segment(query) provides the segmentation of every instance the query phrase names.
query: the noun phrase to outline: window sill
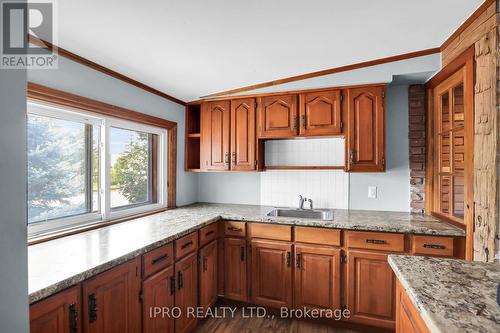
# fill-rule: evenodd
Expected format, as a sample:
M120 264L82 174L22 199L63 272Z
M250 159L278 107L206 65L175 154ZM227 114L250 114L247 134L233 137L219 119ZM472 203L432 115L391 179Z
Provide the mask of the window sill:
M59 231L51 232L42 235L38 235L28 238L27 246L33 245L68 236L84 232L101 228L128 221L150 215L166 211L173 208L164 208L166 207L146 212L107 220L102 220L87 224L83 226L74 227Z

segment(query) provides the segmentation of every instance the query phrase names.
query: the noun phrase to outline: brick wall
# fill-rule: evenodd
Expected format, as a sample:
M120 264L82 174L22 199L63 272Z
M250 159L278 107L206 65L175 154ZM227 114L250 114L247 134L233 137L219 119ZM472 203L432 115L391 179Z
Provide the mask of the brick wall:
M426 130L425 123L425 90L423 85L411 85L408 90L409 110L409 147L410 181L410 207L412 213L423 213L424 209L425 191L425 134Z

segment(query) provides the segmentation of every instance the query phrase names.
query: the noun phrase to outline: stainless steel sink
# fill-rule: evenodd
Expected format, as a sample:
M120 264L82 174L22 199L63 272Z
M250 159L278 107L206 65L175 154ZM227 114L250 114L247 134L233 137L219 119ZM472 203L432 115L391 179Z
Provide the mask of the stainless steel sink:
M275 208L265 215L267 216L295 217L300 218L319 219L328 221L332 221L334 217L333 210L329 209L318 209L312 210L304 209L282 208Z

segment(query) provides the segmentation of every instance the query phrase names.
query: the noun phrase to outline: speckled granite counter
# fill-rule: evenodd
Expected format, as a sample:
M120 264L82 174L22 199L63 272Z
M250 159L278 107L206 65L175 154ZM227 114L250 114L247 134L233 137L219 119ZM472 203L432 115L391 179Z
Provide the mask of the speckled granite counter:
M74 235L30 246L28 248L29 292L30 303L37 301L117 265L196 230L221 218L225 219L266 223L286 224L357 230L409 233L455 236L464 236L464 232L456 227L440 222L433 217L413 215L406 213L388 212L335 210L334 221L277 217L266 217L265 215L272 207L244 205L212 204L195 204Z
M462 260L413 256L390 255L388 260L390 265L429 329L431 333L437 332L442 333L467 332L473 333L500 332L500 307L496 302L496 294L497 286L500 282L500 264L494 263L466 262Z

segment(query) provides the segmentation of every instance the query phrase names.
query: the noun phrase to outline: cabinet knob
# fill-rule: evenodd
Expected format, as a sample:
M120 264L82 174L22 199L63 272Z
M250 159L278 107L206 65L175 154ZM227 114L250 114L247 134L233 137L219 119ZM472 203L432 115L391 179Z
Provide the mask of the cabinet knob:
M349 151L349 164L353 164L354 162L354 151L355 150L351 149Z

